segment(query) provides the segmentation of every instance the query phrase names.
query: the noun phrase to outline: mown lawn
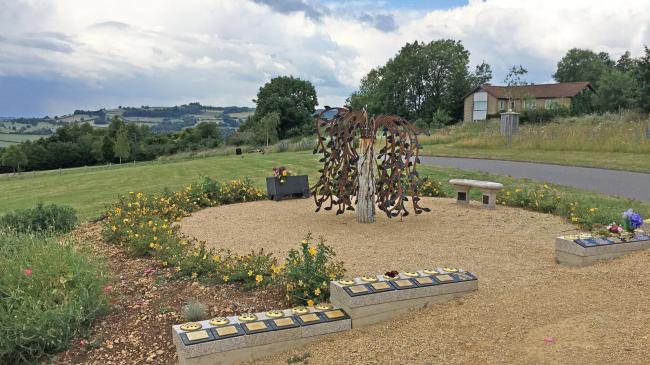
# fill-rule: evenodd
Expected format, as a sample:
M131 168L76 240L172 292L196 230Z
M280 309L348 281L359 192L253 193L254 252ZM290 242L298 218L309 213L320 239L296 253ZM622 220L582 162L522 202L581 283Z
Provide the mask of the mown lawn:
M79 211L79 216L82 221L99 217L106 205L112 202L121 194L125 194L131 191L157 192L167 188L175 190L198 179L202 176L210 176L220 180L249 177L257 187L265 188L265 177L270 176L272 167L284 165L297 174L308 174L312 184L317 176L318 164L317 157L308 152L288 152L269 154L251 154L242 156L222 156L191 160L156 163L127 164L108 168L80 169L65 170L61 173L55 172L36 174L27 173L16 177L0 177L0 194L3 198L0 213L13 209L32 207L39 202L68 204ZM448 168L420 166L420 172L424 175L430 175L443 183L443 190L451 196L451 187L445 182L450 178L471 178L502 182L507 189L539 187L540 183L527 180ZM573 198L589 206L611 206L622 211L630 207L640 211L645 217L650 217L650 204L613 197L577 189L548 184L564 192L572 194Z
M462 147L451 144L438 144L436 145L425 145L421 151L422 155L433 156L464 157L507 160L546 163L574 166L590 167L643 172L650 172L650 155L645 153L607 152L585 151L572 151L538 150L505 147L498 149L492 148Z

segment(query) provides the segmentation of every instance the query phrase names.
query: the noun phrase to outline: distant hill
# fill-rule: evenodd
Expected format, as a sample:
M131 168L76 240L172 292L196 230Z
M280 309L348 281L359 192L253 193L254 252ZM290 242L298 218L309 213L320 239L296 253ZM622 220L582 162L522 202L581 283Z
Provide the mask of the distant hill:
M195 125L201 122L213 122L217 124L225 136L230 135L250 116L254 113L255 108L233 106L221 107L205 106L198 103L190 103L186 105L167 107L152 107L148 106L134 107L119 107L115 109L83 110L76 110L71 114L50 117L36 118L22 118L0 117L0 133L11 134L38 135L49 135L62 125L88 123L97 128L103 128L109 125L112 118L116 116L126 121L142 125L148 125L155 133L178 131Z

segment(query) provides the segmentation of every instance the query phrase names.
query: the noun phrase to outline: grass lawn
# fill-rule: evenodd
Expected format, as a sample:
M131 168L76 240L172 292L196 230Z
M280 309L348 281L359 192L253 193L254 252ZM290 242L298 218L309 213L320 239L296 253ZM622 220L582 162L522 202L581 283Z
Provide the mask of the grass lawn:
M537 150L514 148L490 149L471 147L461 147L450 144L439 144L435 145L425 145L421 151L421 155L434 156L465 157L519 161L546 163L575 166L592 167L643 172L650 172L650 155L645 153L606 152L582 151Z
M14 209L32 207L39 202L68 204L78 210L81 221L98 217L107 204L111 203L121 194L125 194L131 191L156 192L168 188L173 190L197 180L202 176L210 176L221 180L248 177L259 187L265 188L265 177L270 176L272 167L284 165L296 174L308 174L312 184L317 176L318 165L317 157L308 152L288 152L268 154L253 154L241 156L219 156L193 160L132 164L102 168L64 170L60 173L56 172L33 174L26 173L18 176L0 178L0 194L3 198L3 203L0 207L0 213ZM534 187L540 184L526 179L520 179L455 169L426 166L420 166L420 172L424 175L430 175L445 183L450 178L469 178L498 181L503 183L507 189L529 186ZM570 192L585 203L594 202L594 206L606 204L623 208L632 207L639 211L645 216L650 216L650 204L623 199L566 187L558 187L563 191ZM442 186L451 195L451 188L447 183Z

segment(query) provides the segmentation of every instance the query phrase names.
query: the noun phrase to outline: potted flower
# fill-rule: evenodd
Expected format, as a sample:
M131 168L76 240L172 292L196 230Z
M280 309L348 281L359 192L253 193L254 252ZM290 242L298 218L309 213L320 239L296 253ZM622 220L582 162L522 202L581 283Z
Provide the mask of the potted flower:
M293 197L301 197L305 198L310 196L310 194L307 175L293 175L290 170L283 166L272 168L273 173L273 177L267 177L267 197L276 201L281 200L288 196Z

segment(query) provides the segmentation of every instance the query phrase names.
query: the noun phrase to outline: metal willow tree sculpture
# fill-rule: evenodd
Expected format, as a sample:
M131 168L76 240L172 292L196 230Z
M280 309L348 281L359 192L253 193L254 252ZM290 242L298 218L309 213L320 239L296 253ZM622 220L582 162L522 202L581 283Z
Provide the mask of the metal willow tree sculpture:
M431 209L419 206L416 165L419 161L417 136L419 129L401 117L390 115L369 118L366 110L354 111L346 107L326 108L315 120L318 133L318 143L314 153L323 153L321 175L312 190L318 212L325 204L324 210L331 210L334 205L338 206L337 215L347 210L355 210L353 203L356 204L357 218L360 223L370 223L375 221L375 204L390 217L407 216L409 212L405 205L410 194L415 215ZM376 156L374 151L378 133L383 144ZM376 164L378 173L375 181L374 173ZM354 146L358 143L360 152Z

